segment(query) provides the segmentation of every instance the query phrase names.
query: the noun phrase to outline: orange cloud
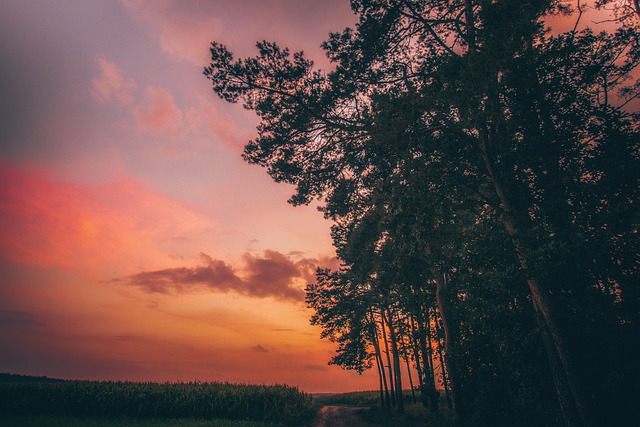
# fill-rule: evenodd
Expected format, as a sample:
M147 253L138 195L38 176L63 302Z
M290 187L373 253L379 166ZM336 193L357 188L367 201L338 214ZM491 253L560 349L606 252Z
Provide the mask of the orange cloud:
M126 78L121 70L112 62L102 56L98 58L98 64L100 68L100 72L99 76L93 79L92 83L91 92L95 99L103 103L114 99L124 106L132 103L134 99L133 92L136 87L135 81L130 78Z

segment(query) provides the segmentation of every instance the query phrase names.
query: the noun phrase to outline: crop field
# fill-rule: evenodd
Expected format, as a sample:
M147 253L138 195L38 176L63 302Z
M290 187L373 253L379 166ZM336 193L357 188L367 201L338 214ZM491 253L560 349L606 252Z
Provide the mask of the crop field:
M151 419L204 419L251 420L260 422L297 423L313 415L313 407L311 396L293 387L282 385L265 386L207 382L165 383L143 382L82 381L40 382L0 382L0 414L4 416L44 416Z

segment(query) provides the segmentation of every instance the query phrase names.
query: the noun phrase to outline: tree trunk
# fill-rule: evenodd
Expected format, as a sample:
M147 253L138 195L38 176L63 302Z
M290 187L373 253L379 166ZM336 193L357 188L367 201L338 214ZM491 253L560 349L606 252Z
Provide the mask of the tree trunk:
M430 408L432 412L437 412L439 403L439 394L436 389L435 378L435 367L433 361L433 348L430 341L430 318L427 308L426 320L423 318L418 321L418 329L421 351L423 355L425 375L426 385L426 390L430 404Z
M419 342L421 337L418 334L413 317L410 317L410 323L412 334L414 352L416 364L416 368L418 373L418 379L421 396L422 405L426 408L429 407L429 403L430 399L428 393L426 382L427 380L426 373L429 368L427 365L426 353L419 351Z
M443 276L433 268L432 270L436 284L436 298L441 316L444 333L445 359L449 374L449 378L451 386L451 394L454 411L460 424L464 425L466 421L466 410L464 400L462 393L456 358L459 357L455 349L457 347L455 340L459 339L459 333L448 294L448 284Z
M588 403L579 380L576 375L574 365L564 334L561 328L551 300L551 295L541 282L532 276L528 271L529 261L522 247L522 231L519 219L522 215L515 212L515 205L512 201L513 197L503 179L495 169L490 149L492 140L489 132L485 131L480 134L479 143L487 171L501 204L502 212L502 221L506 231L511 238L514 249L522 270L528 274L527 282L535 311L536 311L551 368L557 395L565 421L568 426L590 426L592 421Z
M379 380L380 407L385 407L385 401L383 381L384 367L380 356L378 350L377 346L376 346L375 356L376 364Z
M436 337L438 340L438 356L440 363L441 370L443 379L443 384L447 406L450 410L453 409L453 403L451 395L451 391L449 386L450 382L450 378L444 359L439 337L443 334L441 334L440 324L435 313L434 314L434 323L436 331ZM432 340L431 339L431 333L428 336L428 342L429 348L433 348ZM434 378L435 376L435 365L434 367Z
M403 356L407 369L409 384L411 389L412 399L412 403L415 404L417 403L413 382L410 364L408 356L406 350L404 353L403 351Z
M390 398L384 366L381 349L380 350L378 331L377 324L373 315L372 318L374 332L372 340L374 347L376 358L377 363L379 368L380 382L381 406L390 407ZM383 386L384 388L384 394L383 394Z
M394 375L393 375L391 359L389 349L385 324L385 320L384 313L385 312L381 311L381 328L383 340L385 346L385 350L388 366L391 403L392 406L396 406L396 397L394 381Z
M390 310L387 310L388 317L387 321L391 342L391 346L393 354L395 381L396 400L399 414L404 414L404 404L402 382L402 377L400 367L400 358L398 348L398 344L393 322L393 318Z

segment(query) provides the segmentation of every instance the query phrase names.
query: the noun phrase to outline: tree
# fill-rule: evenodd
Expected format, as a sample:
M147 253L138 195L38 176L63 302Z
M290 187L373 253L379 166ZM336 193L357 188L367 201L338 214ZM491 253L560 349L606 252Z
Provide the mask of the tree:
M269 42L258 43L258 57L235 61L223 45L212 43L212 64L204 70L220 97L232 102L240 100L259 115L258 138L246 145L244 159L264 166L275 180L296 185L292 204L304 204L317 197L323 200L323 213L336 222L333 233L339 255L359 283L385 287L397 294L394 304L413 287L393 267L407 264L402 257L420 260L421 289L434 284L446 298L436 298L439 312L457 331L447 333L449 367L458 405L464 401L465 376L454 371L466 358L456 353L470 336L475 319L463 320L447 314L448 303L454 311L486 293L476 283L512 286L509 296L531 301L562 416L567 425L588 425L604 422L608 394L617 388L627 391L638 376L638 288L639 160L638 116L624 110L637 97L639 85L627 82L640 60L638 31L629 24L610 34L575 33L553 36L544 32L544 15L560 11L557 1L513 1L365 0L351 2L360 19L356 29L330 35L323 46L336 69L328 73L316 71L301 53L292 54ZM486 266L486 259L470 259L468 252L476 240L510 248L509 262L494 262L502 271ZM600 375L591 375L601 356L592 344L595 339L606 342L607 364ZM526 319L518 303L507 311L511 316ZM494 325L486 335L490 342L502 333ZM502 300L494 296L490 303L477 305L486 311ZM620 401L630 404L638 394L630 393ZM494 273L494 282L479 279L488 272ZM630 414L630 405L618 413L623 417ZM522 298L519 288L524 283L528 292ZM505 335L514 344L518 337ZM463 422L466 410L458 412Z

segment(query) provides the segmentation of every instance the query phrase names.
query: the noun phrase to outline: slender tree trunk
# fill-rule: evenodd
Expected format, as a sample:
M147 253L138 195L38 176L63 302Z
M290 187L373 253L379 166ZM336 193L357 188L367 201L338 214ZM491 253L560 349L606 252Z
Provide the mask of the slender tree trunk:
M459 332L448 293L448 284L445 280L445 277L433 269L433 272L436 284L436 298L441 316L444 335L445 359L449 374L449 378L451 386L451 394L454 411L460 424L464 425L466 421L466 410L464 400L462 393L456 357L459 357L455 349L457 347L456 342L459 336Z
M426 385L425 389L428 394L428 399L430 403L430 408L432 412L437 412L439 403L439 394L436 389L435 376L435 366L433 362L433 347L431 346L430 329L430 320L427 308L426 320L423 318L418 321L418 329L421 351L423 355Z
M557 395L565 421L568 426L590 426L593 418L590 413L588 401L575 371L575 366L568 346L553 306L550 293L539 280L529 274L527 282L535 311L536 311L551 368ZM491 132L485 130L480 134L479 143L487 171L501 204L502 212L502 221L506 231L510 236L522 270L528 273L529 261L521 243L522 239L522 231L520 222L518 218L522 216L515 212L515 203L507 185L505 185L504 178L497 173L491 153L492 141Z
M375 352L375 356L376 364L379 380L380 407L384 407L385 405L385 399L383 385L383 376L384 370L380 355L379 355L377 349Z
M434 312L434 324L436 331L436 337L438 341L437 346L438 352L438 356L440 364L446 401L449 409L453 409L453 402L449 385L450 381L449 374L445 362L442 350L443 346L440 342L440 336L444 336L441 333L441 328L436 314ZM429 334L428 337L429 343L429 347L433 349L432 345L431 334ZM435 375L435 365L434 367L434 377Z
M417 324L420 332L420 336L422 337L421 345L421 349L427 356L426 364L429 364L424 368L429 370L429 376L427 377L429 394L429 400L431 403L431 412L437 412L440 399L440 394L436 388L436 366L433 360L433 347L431 344L431 317L429 313L430 309L426 307L422 315L426 315L426 320L424 317L422 322Z
M411 390L413 404L417 403L413 382L410 364L408 356L406 351L404 352L403 353L403 357L407 368L408 378Z
M381 311L381 328L385 350L388 366L389 378L389 382L391 398L391 405L396 407L396 397L393 371L392 370L392 365L391 360L388 343L387 335L385 325L385 320L384 313L385 312Z
M474 53L476 49L476 34L475 21L473 9L473 4L472 0L465 0L465 23L466 27L465 36L465 41L467 42L468 48L470 53Z
M423 407L428 408L430 400L428 394L426 383L426 370L430 368L427 366L426 355L419 350L419 345L420 338L416 329L414 318L410 316L410 325L412 333L413 346L416 364L416 369L418 373L418 380L421 396L421 400Z
M394 366L395 382L396 400L399 414L404 414L404 404L402 382L402 378L400 364L401 366L397 338L395 331L392 314L390 310L387 310L388 317L387 321L391 342L391 346L393 354Z
M374 347L376 358L377 363L379 368L380 380L381 407L382 406L390 407L390 398L389 393L382 355L381 348L380 350L378 331L377 324L373 315L372 318L374 333L372 340ZM384 394L383 394L383 386L384 388Z

